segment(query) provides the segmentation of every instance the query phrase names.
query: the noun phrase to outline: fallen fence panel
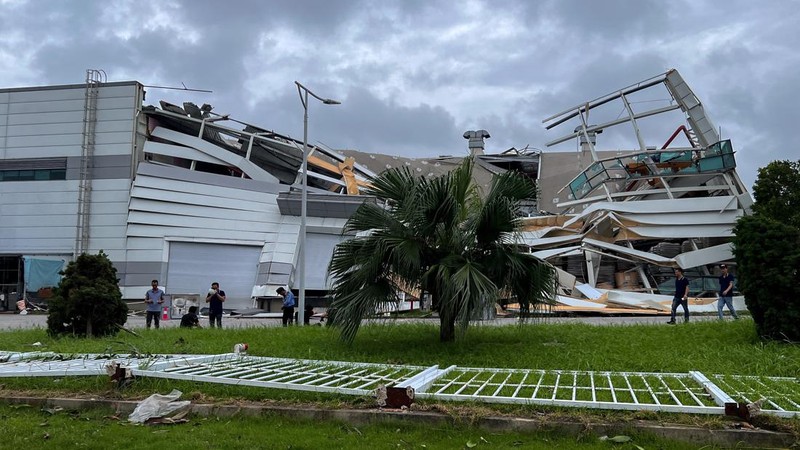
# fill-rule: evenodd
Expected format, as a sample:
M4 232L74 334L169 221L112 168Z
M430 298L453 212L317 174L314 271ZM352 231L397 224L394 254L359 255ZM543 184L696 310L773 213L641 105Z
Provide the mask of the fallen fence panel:
M697 371L685 373L607 372L490 368L432 367L262 357L231 353L216 355L155 355L59 354L48 352L0 352L0 377L45 377L113 375L115 370L122 368L135 376L350 395L377 395L377 391L388 387L410 392L409 398L431 399L439 401L464 401L602 409L637 410L703 414L735 414L746 406L750 414L767 414L783 417L800 417L800 381L796 378L713 375L709 377Z

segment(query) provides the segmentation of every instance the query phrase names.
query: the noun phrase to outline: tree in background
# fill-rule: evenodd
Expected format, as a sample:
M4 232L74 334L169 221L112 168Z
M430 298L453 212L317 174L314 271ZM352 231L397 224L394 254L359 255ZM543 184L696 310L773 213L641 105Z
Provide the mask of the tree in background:
M758 170L758 177L753 187L753 194L755 201L752 209L754 214L764 216L794 227L800 228L800 161L775 161Z
M752 215L740 218L734 229L734 253L737 263L737 283L740 291L744 294L748 309L752 315L759 335L767 339L776 339L796 342L800 340L800 275L797 270L800 263L800 162L776 161L760 169L758 178L754 186L755 202Z
M48 332L52 335L70 334L85 337L111 335L116 334L120 327L126 323L128 309L122 298L118 285L117 272L105 253L101 251L98 255L81 254L76 260L69 263L63 274L63 278L54 292L54 296L48 303Z
M521 201L536 197L536 187L529 179L515 172L508 172L494 177L488 193L483 198L472 180L473 159L468 158L457 169L436 177L416 177L405 167L385 171L376 178L366 193L378 198L378 204L364 203L348 221L343 232L358 235L336 246L329 268L329 276L334 280L332 290L335 315L330 324L340 328L342 338L349 342L353 340L363 319L374 315L377 308L395 303L399 290L417 288L431 295L433 309L438 312L440 320L440 341L454 341L457 323L465 332L471 317L477 312L494 306L502 291L510 294L520 303L523 319L535 304L553 300L557 282L554 267L522 251L514 243L520 226L519 209Z

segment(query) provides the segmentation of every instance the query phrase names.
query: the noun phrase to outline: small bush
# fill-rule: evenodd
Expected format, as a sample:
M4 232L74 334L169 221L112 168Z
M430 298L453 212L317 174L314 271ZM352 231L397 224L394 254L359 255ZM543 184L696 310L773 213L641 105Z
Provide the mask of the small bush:
M796 228L760 214L755 215L741 218L735 226L734 251L737 262L737 282L739 289L745 296L746 304L754 320L758 334L764 338L800 342L800 302L796 299L800 289L800 277L798 273L800 262L800 230Z
M116 334L121 326L126 322L128 309L122 298L115 269L105 253L101 252L96 255L82 254L74 261L70 262L63 274L64 276L55 291L54 296L49 302L48 333L52 335L70 334L78 336L103 336Z

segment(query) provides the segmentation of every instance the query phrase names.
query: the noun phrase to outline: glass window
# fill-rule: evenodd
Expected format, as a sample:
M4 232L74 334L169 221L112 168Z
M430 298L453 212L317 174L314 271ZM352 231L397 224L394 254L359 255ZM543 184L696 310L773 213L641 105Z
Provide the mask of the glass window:
M0 181L27 181L34 180L38 181L55 180L66 180L66 169L38 169L36 170L8 170L0 171Z

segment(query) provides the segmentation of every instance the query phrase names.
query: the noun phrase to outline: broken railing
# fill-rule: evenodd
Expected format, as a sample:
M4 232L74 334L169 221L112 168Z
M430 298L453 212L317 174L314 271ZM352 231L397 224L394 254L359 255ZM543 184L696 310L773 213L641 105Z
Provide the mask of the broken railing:
M800 417L800 381L796 378L715 375L707 376L697 370L685 373L606 372L561 370L548 370L419 366L308 360L251 356L240 354L202 355L104 355L100 354L68 355L52 353L20 353L0 352L0 377L46 377L108 375L120 380L133 377L147 377L361 396L374 395L386 406L397 407L410 405L416 397L441 401L461 401L602 409L635 410L747 416L755 412L783 417Z

